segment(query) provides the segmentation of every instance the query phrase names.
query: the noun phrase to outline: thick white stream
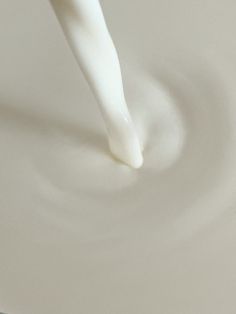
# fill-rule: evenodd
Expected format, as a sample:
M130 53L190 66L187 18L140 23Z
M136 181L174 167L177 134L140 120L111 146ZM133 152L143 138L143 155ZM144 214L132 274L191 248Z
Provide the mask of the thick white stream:
M122 79L118 57L113 43L107 28L100 5L98 0L50 0L55 11L74 54L82 69L100 105L101 110L107 129L111 151L115 157L132 167L137 168L141 167L143 160L139 141L132 121L127 106L124 94Z

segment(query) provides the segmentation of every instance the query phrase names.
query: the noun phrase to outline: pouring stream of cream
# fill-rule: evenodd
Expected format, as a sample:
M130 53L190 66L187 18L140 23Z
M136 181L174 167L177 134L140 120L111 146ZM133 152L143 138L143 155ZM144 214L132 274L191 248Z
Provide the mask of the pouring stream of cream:
M140 145L125 99L119 61L116 50L113 43L107 28L100 5L98 0L50 0L67 39L78 62L94 93L97 100L100 105L100 109L106 125L110 149L113 155L118 159L134 168L138 168L142 166L143 160Z

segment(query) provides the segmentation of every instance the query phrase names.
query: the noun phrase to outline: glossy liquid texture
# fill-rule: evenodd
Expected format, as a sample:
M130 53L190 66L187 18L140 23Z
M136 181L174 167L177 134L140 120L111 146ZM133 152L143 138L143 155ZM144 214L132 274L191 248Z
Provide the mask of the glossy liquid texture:
M117 53L107 28L100 5L98 0L50 0L55 11L69 43L77 60L81 67L100 105L101 110L107 130L110 148L115 157L132 167L137 168L141 167L143 160L139 141L132 121L127 106L124 94L120 67Z
M32 0L0 1L0 191L0 312L14 314L235 314L236 264L235 242L236 234L236 73L235 1L209 0L102 0L101 4L117 48L122 66L127 101L140 141L144 146L145 162L137 172L110 157L106 142L104 123L95 100L73 56L48 0Z

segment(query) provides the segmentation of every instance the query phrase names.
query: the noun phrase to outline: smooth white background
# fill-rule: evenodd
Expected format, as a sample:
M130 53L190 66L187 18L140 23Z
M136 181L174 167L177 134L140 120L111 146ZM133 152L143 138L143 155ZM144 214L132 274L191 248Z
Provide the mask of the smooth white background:
M186 0L175 1L157 0L101 1L107 21L120 55L128 101L141 134L145 133L145 165L140 171L134 171L112 160L106 145L105 132L97 106L64 38L48 1L25 0L19 1L0 0L0 250L0 310L7 313L28 314L76 313L91 314L166 314L187 313L208 314L235 313L236 265L235 177L236 172L235 125L235 78L236 64L235 13L236 5L234 1Z

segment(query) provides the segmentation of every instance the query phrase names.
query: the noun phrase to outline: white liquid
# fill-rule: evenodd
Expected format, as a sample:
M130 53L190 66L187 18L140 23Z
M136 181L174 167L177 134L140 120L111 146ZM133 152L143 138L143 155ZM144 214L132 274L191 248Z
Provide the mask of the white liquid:
M49 1L23 0L19 1L0 1L0 190L0 312L12 314L167 314L235 314L236 170L236 72L235 1L207 0L180 0L176 1L156 0L105 0L101 2L111 32L120 55L126 97L140 140L144 145L144 166L137 171L110 158L106 143L104 123L88 86L71 53Z
M74 54L82 68L101 107L101 111L105 121L109 137L109 143L111 151L118 159L135 168L140 168L143 162L139 141L134 128L126 103L124 94L119 62L116 51L107 29L98 0L50 0L53 6L69 43L73 50Z

